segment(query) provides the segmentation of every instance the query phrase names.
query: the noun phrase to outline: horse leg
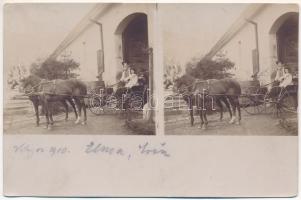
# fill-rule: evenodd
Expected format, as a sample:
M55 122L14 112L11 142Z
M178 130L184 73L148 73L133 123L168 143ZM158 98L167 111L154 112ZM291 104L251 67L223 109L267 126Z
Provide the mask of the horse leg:
M233 110L233 114L231 120L230 119L229 123L232 124L236 121L236 104L234 100L233 101L233 97L228 97L229 100L232 108Z
M40 122L39 115L39 111L38 107L39 105L37 101L33 101L33 104L36 117L36 126L39 126L39 120Z
M76 121L75 120L75 124L78 124L81 120L81 103L79 99L77 98L73 99L75 100L75 103L78 109L78 117Z
M239 99L238 97L235 97L234 101L235 100L236 107L238 111L238 122L237 120L236 124L240 125L241 117L241 113Z
M85 102L83 98L80 99L80 100L82 108L83 108L84 116L84 122L83 120L82 125L86 125L87 123L87 122L86 107Z
M232 114L231 107L228 101L227 97L223 96L221 99L225 104L228 110L230 117L231 120L232 118Z
M220 109L220 121L222 121L223 117L223 106L221 102L221 100L218 96L216 99L216 103Z
M199 126L197 127L200 129L203 127L204 123L203 116L203 112L202 108L199 108L199 113L200 119L201 121Z
M43 106L45 114L46 122L46 127L44 128L49 129L49 123L50 125L49 120L49 111L48 102L45 96L42 101L43 101Z
M202 130L206 130L208 125L207 115L207 111L205 108L203 111L204 124L202 128Z
M194 124L194 120L193 111L193 106L192 102L189 102L189 108L190 118L191 126L195 125Z
M72 99L73 98L68 97L67 100L69 102L73 109L75 114L75 117L77 120L78 116L77 111L74 103Z
M68 105L65 100L66 99L62 99L61 102L65 108L65 121L68 121L68 111L69 113L68 109Z
M49 111L50 125L52 126L54 124L53 115L53 111L52 102L48 102L49 107Z

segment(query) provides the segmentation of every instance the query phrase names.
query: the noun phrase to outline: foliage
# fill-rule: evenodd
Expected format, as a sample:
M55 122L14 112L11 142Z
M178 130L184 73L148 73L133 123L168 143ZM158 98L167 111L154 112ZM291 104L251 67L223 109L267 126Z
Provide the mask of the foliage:
M79 75L74 72L74 71L78 69L79 69L79 63L76 62L72 59L68 58L61 61L53 59L47 59L46 61L42 62L38 61L32 64L30 68L30 74L35 75L41 78L50 80L57 79L64 79L75 78Z
M8 77L7 82L10 86L11 89L15 89L16 86L20 85L20 81L26 76L27 71L25 67L26 66L20 65L16 66L11 67L8 73Z
M181 67L178 63L177 65L175 64L165 64L164 81L164 88L167 89L171 87L174 83L174 82L180 75L182 71Z
M62 60L50 59L48 59L44 61L38 60L30 65L30 74L34 76L36 76L40 78L49 80L60 79L64 79L75 78L79 75L73 71L75 71L79 69L79 63L70 58L66 58ZM59 102L53 102L53 112L56 114L65 111L65 109L61 107L61 103ZM73 110L73 109L69 107L69 110Z
M187 74L195 78L204 80L211 79L216 79L229 78L233 76L229 71L230 70L234 67L234 63L227 58L226 58L224 54L218 54L215 59L210 59L204 58L200 60L194 59L187 64L186 67L186 74Z

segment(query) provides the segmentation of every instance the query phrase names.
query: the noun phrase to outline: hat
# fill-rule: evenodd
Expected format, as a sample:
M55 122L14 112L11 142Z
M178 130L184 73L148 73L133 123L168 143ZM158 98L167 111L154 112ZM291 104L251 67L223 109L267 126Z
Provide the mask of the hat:
M122 65L126 64L130 64L126 61L122 61Z

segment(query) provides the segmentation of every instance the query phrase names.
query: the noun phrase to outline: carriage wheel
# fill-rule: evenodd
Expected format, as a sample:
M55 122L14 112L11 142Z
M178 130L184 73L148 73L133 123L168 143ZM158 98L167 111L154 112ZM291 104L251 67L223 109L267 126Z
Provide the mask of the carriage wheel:
M103 98L102 98L98 96L93 96L89 98L89 107L88 107L91 112L96 115L101 115L105 113L105 110L103 106L104 105Z
M139 94L135 94L131 96L129 104L130 104L130 109L136 111L141 111L143 108L144 103L143 100L143 96Z
M262 113L266 108L265 106L264 97L262 96L257 95L253 96L245 96L241 97L241 106L247 113L251 115L258 114Z
M280 106L279 104L280 109L284 111L285 112L293 113L297 113L297 95L295 94L287 93L281 97L279 102Z

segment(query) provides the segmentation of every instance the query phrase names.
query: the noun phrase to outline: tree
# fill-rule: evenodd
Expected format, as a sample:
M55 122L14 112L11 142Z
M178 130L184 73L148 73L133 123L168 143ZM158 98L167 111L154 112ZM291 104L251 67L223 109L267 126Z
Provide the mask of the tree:
M226 58L224 54L217 54L216 58L214 59L210 59L204 58L200 60L194 59L188 63L187 62L186 69L186 74L187 74L195 78L204 80L211 79L216 79L229 78L233 76L233 74L228 71L234 67L234 63L227 58Z
M14 88L20 84L20 80L22 80L26 75L27 71L25 67L26 66L21 65L18 65L11 67L8 73L8 79L7 81L11 88L12 89L16 89Z
M79 63L76 62L72 59L68 58L61 61L54 59L48 59L43 62L38 61L32 64L30 68L30 74L35 75L41 78L50 80L57 79L64 79L75 78L79 75L73 71L80 69L79 68Z

